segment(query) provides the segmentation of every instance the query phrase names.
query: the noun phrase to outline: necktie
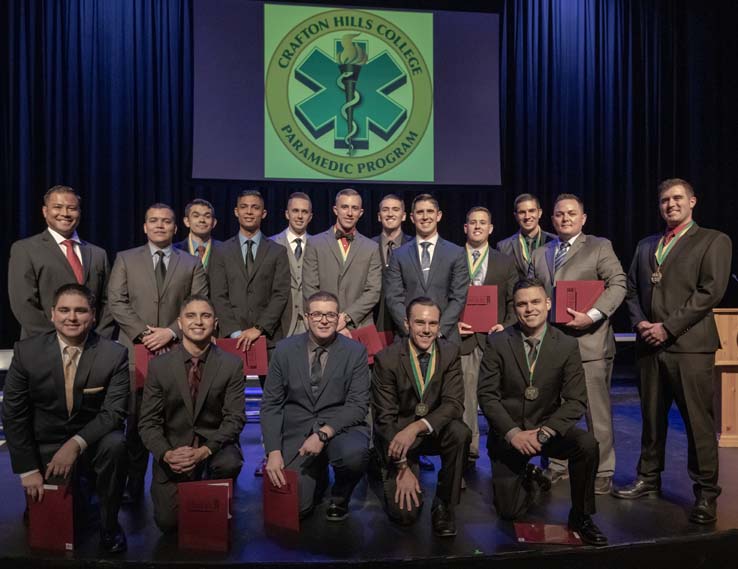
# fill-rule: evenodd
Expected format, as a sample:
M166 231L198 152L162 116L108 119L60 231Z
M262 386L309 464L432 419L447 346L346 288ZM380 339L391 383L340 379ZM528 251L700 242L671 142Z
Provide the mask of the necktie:
M71 415L74 401L74 395L73 391L75 378L77 369L77 364L76 357L80 350L79 348L71 346L66 346L64 350L65 359L64 368L65 392L66 406L69 415Z
M476 273L472 282L473 285L478 286L482 284L481 273L481 267ZM478 250L472 250L472 259L473 263L477 263L477 262L481 255L481 252Z
M529 367L532 372L532 367L535 363L538 353L538 346L541 341L537 338L526 338L525 342L529 345L529 352L528 357Z
M322 354L326 352L325 348L319 346L314 349L314 358L311 366L310 379L310 384L313 397L317 397L322 377L322 371L321 358Z
M74 251L74 241L70 240L65 240L61 242L66 248L66 257L72 269L78 284L84 284L84 272L80 261Z
M395 245L394 241L390 241L387 245L385 264L388 266L390 263Z
M472 253L472 258L474 263L476 263L478 260L481 254L479 250L473 250Z
M197 246L197 255L202 263L204 264L204 257L206 249L202 244L201 244Z
M158 261L155 272L157 287L160 294L162 292L167 270L164 260L165 259L165 255L163 251L160 250L155 252L158 257Z
M430 256L429 249L432 243L428 242L422 242L421 246L423 249L421 257L421 267L423 275L424 281L427 283L428 278L430 270L431 261Z
M188 375L188 382L193 404L196 402L201 380L200 365L199 367L200 361L198 357L192 357L190 360L191 364Z
M425 379L427 372L430 359L430 355L427 351L422 353L418 354L418 358L420 366L421 374L425 384Z
M301 238L297 238L296 239L292 242L296 244L296 246L294 251L295 259L300 260L303 251L302 250L302 240Z
M571 244L567 242L562 242L559 246L554 259L554 272L558 271L559 268L565 263L568 250Z
M253 261L254 263L253 254L253 240L246 240L247 249L245 257L245 266L246 272L248 277L251 278L253 270Z
M671 229L665 236L664 238L663 245L666 246L675 236L675 232Z

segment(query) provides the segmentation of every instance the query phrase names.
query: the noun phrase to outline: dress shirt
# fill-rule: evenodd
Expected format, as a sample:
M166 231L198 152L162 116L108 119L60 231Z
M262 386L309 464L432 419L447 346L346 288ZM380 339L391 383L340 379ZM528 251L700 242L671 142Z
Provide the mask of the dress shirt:
M289 226L286 231L286 239L293 254L294 255L297 245L294 241L299 238L301 242L303 253L304 254L305 247L307 240L307 233L303 233L302 235L298 235L292 232Z
M253 242L252 247L252 253L254 261L257 255L258 248L260 244L262 238L262 234L259 229L251 238L244 236L240 231L238 235L242 256L245 264L246 257L246 252L248 248L245 245L249 239Z
M423 248L421 244L429 241L432 245L428 249L431 265L432 263L435 251L439 237L439 235L437 232L429 238L420 240L422 239L416 235L416 242L418 257L422 263Z
M488 268L489 258L489 253L481 263L479 271L477 276L471 284L474 285L482 285L484 282ZM471 248L471 252L475 251L479 251L480 255L483 255L483 249L485 245L484 244L478 248ZM491 247L488 248L491 249Z
M50 227L47 228L49 232L56 242L66 258L67 254L67 247L61 243L68 239L54 230ZM73 249L75 254L78 258L82 267L82 260L80 247L81 241L76 231L75 231L69 239L74 242Z
M158 263L158 259L157 252L161 250L164 254L163 261L168 270L172 252L172 246L171 244L163 248L159 248L150 242L148 242L150 252L152 257L152 261L155 269L156 269Z

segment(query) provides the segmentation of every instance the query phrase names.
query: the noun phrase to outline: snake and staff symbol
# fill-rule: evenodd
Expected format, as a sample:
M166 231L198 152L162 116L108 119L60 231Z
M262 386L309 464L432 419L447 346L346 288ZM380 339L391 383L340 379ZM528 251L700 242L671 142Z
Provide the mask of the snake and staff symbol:
M338 56L340 75L337 80L338 87L345 92L346 103L341 107L341 114L346 121L348 131L344 141L348 149L348 156L353 155L354 151L353 139L358 132L359 128L353 117L353 108L358 105L361 98L356 86L361 68L368 60L366 52L362 47L352 41L359 33L344 34L340 41L342 49Z

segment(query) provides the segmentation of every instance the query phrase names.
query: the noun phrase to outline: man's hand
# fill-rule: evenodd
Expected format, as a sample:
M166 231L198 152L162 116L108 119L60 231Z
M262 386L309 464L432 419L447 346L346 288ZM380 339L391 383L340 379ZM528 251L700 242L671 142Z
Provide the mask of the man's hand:
M522 454L529 456L535 455L541 451L542 446L537 439L537 429L535 430L528 430L519 432L513 436L510 442L511 445Z
M643 334L653 326L653 323L643 320L645 321L640 321L635 327L636 332L640 335L643 336Z
M148 350L152 352L157 352L171 343L174 339L174 335L171 329L147 326L147 333L143 336L141 341Z
M388 453L389 457L394 460L400 460L406 457L408 451L412 446L420 433L427 431L427 426L421 421L415 421L396 434L389 444Z
M313 433L304 441L298 452L301 457L307 455L311 456L315 456L319 455L322 451L325 445L320 440L317 434Z
M53 477L61 477L66 479L70 474L73 466L82 451L79 445L73 438L66 441L58 451L53 456L51 460L48 464L45 476L47 480Z
M347 317L348 316L344 313L340 313L339 316L337 324L337 330L339 333L343 330L348 326ZM347 337L350 337L350 333L349 336Z
M253 327L246 330L242 331L240 335L237 340L237 348L245 352L250 349L252 345L263 333L258 329Z
M658 346L668 341L669 335L664 326L663 323L653 323L648 329L644 330L641 336L646 343L652 346Z
M40 472L35 472L33 473L21 478L21 482L25 492L34 502L41 502L44 494L44 478Z
M421 490L417 479L410 468L399 469L396 479L395 503L399 504L401 510L406 509L412 511L413 503L416 508L420 507L420 502L419 497Z
M488 332L488 334L492 334L504 331L504 326L501 324L497 324L491 328Z
M345 327L342 329L338 330L338 333L350 339L352 339L352 336L350 331L349 328Z
M569 322L564 325L570 328L577 330L584 330L588 328L593 324L593 320L585 313L576 311L570 308L567 308L567 312L574 318Z
M283 473L285 466L281 451L276 450L269 453L266 465L264 469L270 481L275 487L280 488L286 484L286 480Z
M166 452L163 457L163 459L169 466L172 471L179 474L185 473L193 470L197 463L196 460L200 450L187 446L183 446Z
M459 334L463 337L465 337L469 336L473 334L472 326L464 322L460 321L458 323L458 330Z

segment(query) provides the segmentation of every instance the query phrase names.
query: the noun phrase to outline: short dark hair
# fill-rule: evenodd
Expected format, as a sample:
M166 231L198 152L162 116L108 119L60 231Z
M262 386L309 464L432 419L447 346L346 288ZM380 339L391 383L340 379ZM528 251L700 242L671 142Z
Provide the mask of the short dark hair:
M208 201L204 199L200 198L196 198L191 201L185 206L184 215L186 217L188 217L191 211L192 207L197 205L206 207L210 209L213 215L215 215L215 211L213 205Z
M382 203L387 200L395 200L400 202L402 206L402 210L404 213L405 209L405 205L404 200L397 195L393 193L391 193L382 197L379 203L378 210L380 210L381 212Z
M56 290L53 297L52 306L55 308L61 296L66 295L76 295L81 296L87 300L89 305L92 310L95 310L96 304L96 298L93 292L86 286L76 283L70 283L63 285Z
M411 212L413 212L416 204L421 201L429 201L433 203L436 209L440 211L440 206L438 200L432 195L428 193L423 193L414 197L412 201L411 208Z
M188 305L193 302L206 302L215 315L216 310L214 305L212 301L206 296L202 294L191 294L184 299L181 304L179 313L181 314Z
M691 184L685 180L680 178L672 178L662 181L658 186L658 193L659 199L663 193L672 188L676 186L680 185L684 187L689 197L695 196L694 190Z
M292 199L300 199L307 200L310 204L312 210L312 201L310 197L306 193L302 192L294 192L289 195L287 202L287 208L289 208L289 204Z
M339 302L337 296L332 293L325 291L318 291L309 296L304 304L304 308L307 313L312 302L322 301L325 302L335 302L338 308Z
M491 213L489 209L483 206L474 206L468 210L465 218L467 223L468 222L470 215L476 212L482 212L486 213L489 219L490 223L492 223L492 217Z
M262 207L265 207L265 201L263 196L259 190L255 189L245 189L240 191L237 197L236 202L236 206L241 198L252 196L257 197L261 201Z
M524 193L517 196L514 201L514 212L517 212L517 207L518 209L519 204L525 201L534 201L539 209L541 208L540 201L535 195L528 193Z
M361 194L356 190L352 188L344 188L337 193L335 197L334 203L337 203L339 197L346 196L358 196L361 200Z
M521 279L516 282L513 288L513 296L520 290L530 288L542 288L548 298L548 294L543 283L540 279L530 277Z
M578 196L574 194L568 193L562 193L557 196L554 202L554 210L556 205L561 201L566 200L574 200L578 202L583 213L585 212L585 208L583 200Z
M81 204L81 197L72 187L64 185L54 185L45 192L43 199L44 205L47 205L50 198L52 194L57 193L64 193L71 194L75 196L79 204Z
M417 297L410 301L406 308L406 317L409 321L411 312L413 307L417 305L432 307L438 308L440 315L441 311L440 306L432 299L429 297L421 296Z
M176 214L173 208L169 205L161 202L157 202L149 206L146 210L144 219L146 222L148 211L152 209L169 209L172 213L172 218L176 223Z

